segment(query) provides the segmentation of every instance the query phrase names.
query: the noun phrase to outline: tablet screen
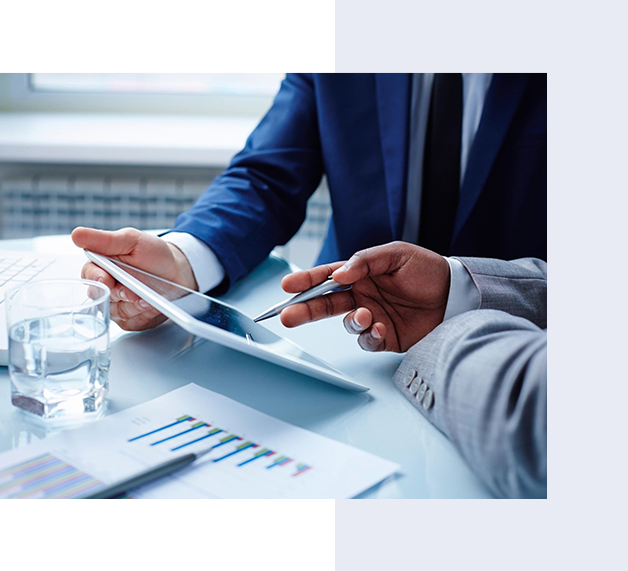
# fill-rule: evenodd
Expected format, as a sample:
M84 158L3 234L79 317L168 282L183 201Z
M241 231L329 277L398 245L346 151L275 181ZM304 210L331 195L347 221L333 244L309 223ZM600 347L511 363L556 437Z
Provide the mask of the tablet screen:
M246 340L250 344L254 343L273 352L297 358L310 363L333 370L328 364L310 355L293 343L277 335L262 325L257 323L233 307L226 305L215 299L183 287L119 261L107 258L124 271L169 301L177 307L198 320L212 326L236 335Z
M85 250L87 257L171 319L188 332L233 349L305 374L352 391L367 391L368 387L359 384L322 360L309 354L296 344L274 333L228 304L176 284L119 261Z

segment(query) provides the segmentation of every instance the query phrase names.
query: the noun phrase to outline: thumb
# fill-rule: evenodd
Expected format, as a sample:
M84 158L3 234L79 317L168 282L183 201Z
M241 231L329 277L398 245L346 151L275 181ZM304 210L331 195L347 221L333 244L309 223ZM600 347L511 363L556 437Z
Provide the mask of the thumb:
M75 245L81 248L87 249L103 255L112 256L126 255L131 254L136 247L139 239L141 235L140 231L133 228L127 228L119 230L113 232L83 227L76 227L72 233L72 239Z
M375 276L392 273L402 267L404 263L412 254L406 250L412 245L401 242L395 242L366 249L358 252L351 257L346 263L332 274L333 279L341 284L352 284L368 276Z

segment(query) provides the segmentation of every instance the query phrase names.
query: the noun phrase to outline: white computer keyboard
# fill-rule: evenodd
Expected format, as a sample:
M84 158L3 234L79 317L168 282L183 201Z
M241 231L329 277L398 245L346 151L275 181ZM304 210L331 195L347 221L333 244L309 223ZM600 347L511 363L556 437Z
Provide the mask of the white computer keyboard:
M18 254L14 256L3 254L0 254L0 303L4 302L6 291L23 283L30 281L43 271L47 267L54 262L54 259L40 259L35 256Z

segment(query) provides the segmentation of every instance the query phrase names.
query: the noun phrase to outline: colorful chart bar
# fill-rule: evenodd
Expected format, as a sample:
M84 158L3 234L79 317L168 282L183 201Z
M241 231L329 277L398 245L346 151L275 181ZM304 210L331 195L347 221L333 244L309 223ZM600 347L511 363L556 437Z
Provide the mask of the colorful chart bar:
M307 464L298 463L296 466L296 472L292 474L292 478L298 476L307 471L311 469L311 466L305 465Z
M183 444L171 449L171 451L175 451L185 447L206 439L223 432L223 430L216 428L211 430L210 430L207 435L204 436Z
M5 469L0 472L0 482L4 481L6 477L11 475L19 467L23 473L26 473L40 469L42 465L48 465L56 460L56 458L50 455L45 455L25 462L16 466Z
M204 422L200 421L192 425L192 427L184 431L171 436L167 437L155 442L151 443L151 446L154 446L186 434L203 427L209 427L210 425Z
M174 422L130 439L130 442L152 435L186 422L194 422L187 429L162 438L150 444L150 446L156 446L165 443L207 427L211 427L210 424L189 415L183 415ZM221 428L212 428L206 434L175 446L169 449L174 452L226 432ZM249 440L238 445L231 451L213 460L213 462L219 462L250 448L259 448L260 445ZM263 448L254 453L251 457L237 464L236 467L242 467L262 458L269 458L278 453L267 448ZM265 469L282 467L294 462L294 459L285 455L279 455L270 460L269 465L264 465ZM231 443L236 443L244 439L234 434L227 434L214 445L212 449ZM298 476L312 469L312 467L304 463L297 463L291 476ZM2 479L0 474L0 487L2 484Z
M263 457L267 457L273 455L275 452L267 448L265 448L255 453L253 457L237 465L239 467L243 466L258 459Z
M241 440L241 438L236 435L231 434L225 437L220 440L218 444L217 444L212 448L217 448L219 447L235 440Z
M156 433L186 421L193 421L196 419L188 415L183 415L185 416L180 417L174 422L167 425L135 437L128 440L128 442L132 442L145 437Z
M213 462L218 462L232 456L249 448L259 446L251 441L248 441L238 446L237 446L235 450L231 452L224 455L224 456L214 459Z
M293 461L294 460L290 458L282 455L275 459L273 463L266 467L267 470L276 466L283 466Z
M44 454L37 457L0 471L0 498L70 498L79 496L88 491L102 485L101 482L50 454Z

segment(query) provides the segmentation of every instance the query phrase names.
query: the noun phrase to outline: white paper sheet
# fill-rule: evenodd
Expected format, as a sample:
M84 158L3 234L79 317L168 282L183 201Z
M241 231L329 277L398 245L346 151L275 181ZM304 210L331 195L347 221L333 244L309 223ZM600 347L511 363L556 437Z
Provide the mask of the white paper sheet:
M101 486L121 480L177 455L214 448L210 453L191 466L133 492L132 497L157 498L347 498L355 496L397 472L399 465L279 420L194 384L190 384L158 398L83 427L65 432L28 446L0 454L0 497L77 497Z

